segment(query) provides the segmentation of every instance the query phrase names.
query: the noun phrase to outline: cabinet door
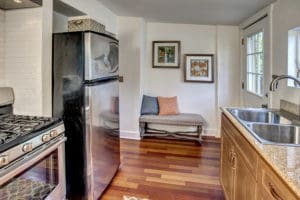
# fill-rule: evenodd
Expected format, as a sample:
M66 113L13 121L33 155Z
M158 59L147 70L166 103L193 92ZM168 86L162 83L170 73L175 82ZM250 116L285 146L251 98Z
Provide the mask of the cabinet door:
M239 152L235 152L233 156L233 162L235 170L234 181L234 193L233 195L235 200L255 200L256 198L256 181L251 171L247 166L245 161L241 154Z
M299 199L290 190L287 186L273 171L265 162L261 160L259 163L258 180L258 186L259 190L262 195L262 199L267 200L294 200Z
M232 162L233 149L233 145L230 140L226 134L226 133L223 129L222 131L222 135L221 142L222 140L221 161L221 181L226 199L229 200L233 199L232 198L233 188L233 174L234 174Z

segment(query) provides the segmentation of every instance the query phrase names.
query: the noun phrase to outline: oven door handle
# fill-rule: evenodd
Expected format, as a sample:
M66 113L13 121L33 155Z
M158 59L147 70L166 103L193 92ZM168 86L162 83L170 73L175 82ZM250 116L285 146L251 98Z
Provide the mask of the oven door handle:
M52 144L48 144L41 147L43 148L39 148L35 151L31 152L29 156L27 155L23 156L21 160L19 159L15 162L14 162L7 167L4 167L4 168L0 170L0 186L10 180L11 180L11 178L16 176L32 166L33 165L54 151L55 150L66 141L66 137L61 137L59 140Z

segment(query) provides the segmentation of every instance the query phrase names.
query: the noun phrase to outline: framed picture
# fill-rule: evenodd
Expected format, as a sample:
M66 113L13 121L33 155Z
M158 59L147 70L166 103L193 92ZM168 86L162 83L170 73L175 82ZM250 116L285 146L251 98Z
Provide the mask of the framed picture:
M187 82L202 82L213 83L214 81L213 67L214 59L214 55L212 54L186 54L185 57L185 66L184 81Z
M180 66L180 41L153 41L153 68L179 68Z

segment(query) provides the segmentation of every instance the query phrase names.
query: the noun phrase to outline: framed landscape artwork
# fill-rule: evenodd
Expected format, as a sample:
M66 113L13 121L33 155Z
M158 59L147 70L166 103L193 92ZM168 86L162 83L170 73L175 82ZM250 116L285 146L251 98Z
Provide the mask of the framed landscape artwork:
M180 66L180 41L153 41L153 68L179 68Z
M213 71L214 55L212 54L186 54L185 57L185 71L184 78L185 82L203 82L212 83L214 82Z

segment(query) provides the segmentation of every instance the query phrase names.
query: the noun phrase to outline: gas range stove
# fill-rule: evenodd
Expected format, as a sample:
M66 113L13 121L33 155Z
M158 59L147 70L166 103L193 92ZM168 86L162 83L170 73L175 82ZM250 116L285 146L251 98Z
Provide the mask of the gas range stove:
M4 115L0 116L0 152L13 146L23 141L28 140L35 136L35 135L39 135L41 131L45 131L46 130L53 125L60 123L60 119L56 119L44 117L29 116L17 115L10 114L8 115Z
M18 158L28 153L33 151L37 148L50 142L56 138L64 133L64 126L62 120L58 119L45 117L27 116L19 115L7 114L0 116L0 168L7 165L11 163Z
M31 132L32 133L36 132L40 130L45 129L53 124L57 123L60 120L50 118L42 117L29 116L15 115L3 115L5 116L0 116L0 147L2 144L6 144L12 141L20 139L20 137L29 136Z

